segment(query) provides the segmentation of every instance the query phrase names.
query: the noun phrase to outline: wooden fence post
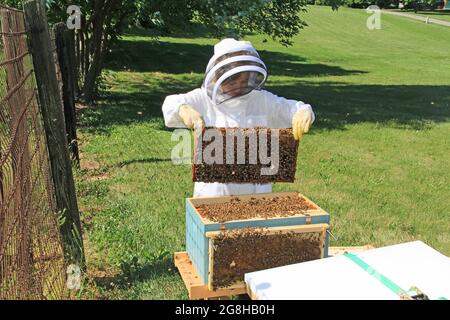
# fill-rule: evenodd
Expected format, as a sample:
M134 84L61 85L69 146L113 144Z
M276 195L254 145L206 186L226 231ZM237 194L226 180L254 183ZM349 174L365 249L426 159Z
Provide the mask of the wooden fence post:
M73 83L74 87L74 92L75 100L77 100L79 96L78 77L78 71L76 53L76 35L75 30L68 30L68 38L69 36L68 48L70 65L69 66L72 72Z
M64 115L67 138L71 155L71 159L79 166L80 163L78 147L76 131L76 117L75 104L74 81L72 69L73 65L73 62L71 58L71 52L69 31L65 23L61 22L54 25L53 29L55 38L55 44L57 56L63 84L62 85L62 92L64 108Z
M45 8L42 2L38 0L28 0L24 5L26 28L27 26L29 47L32 57L39 95L39 105L41 109L48 147L50 163L56 198L56 204L60 221L60 228L63 242L63 246L66 262L76 264L81 268L85 269L85 261L81 231L81 227L71 163L67 146L68 146L62 109L62 103L59 92L54 61Z

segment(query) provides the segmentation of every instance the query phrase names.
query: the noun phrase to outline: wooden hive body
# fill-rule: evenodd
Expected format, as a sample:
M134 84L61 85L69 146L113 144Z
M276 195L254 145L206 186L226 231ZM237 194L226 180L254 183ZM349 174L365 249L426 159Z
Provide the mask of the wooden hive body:
M203 283L208 284L212 289L212 284L213 256L212 247L216 238L225 230L239 230L247 228L255 228L259 231L263 230L267 237L276 233L295 233L320 232L320 257L328 257L328 245L329 237L327 231L330 221L329 214L300 193L294 192L281 192L275 193L243 195L237 197L243 201L253 198L264 198L268 199L276 197L290 196L303 197L309 204L313 205L315 209L308 210L303 214L296 214L291 216L281 217L261 218L257 217L250 219L221 222L214 222L202 217L196 208L201 205L221 203L226 203L237 196L205 197L186 199L186 246L187 252L199 276Z

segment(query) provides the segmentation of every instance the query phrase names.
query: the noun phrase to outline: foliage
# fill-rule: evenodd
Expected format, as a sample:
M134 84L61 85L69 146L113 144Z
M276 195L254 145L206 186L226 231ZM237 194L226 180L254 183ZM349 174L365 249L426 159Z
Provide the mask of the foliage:
M201 23L215 30L216 36L227 35L237 37L241 37L244 32L254 32L270 36L272 39L280 41L284 45L288 45L292 44L291 38L299 32L306 24L299 16L299 12L305 12L306 0L291 0L287 1L275 0L242 1L236 0L231 1L213 0L204 1L202 0L195 0L191 2L194 12L194 18Z

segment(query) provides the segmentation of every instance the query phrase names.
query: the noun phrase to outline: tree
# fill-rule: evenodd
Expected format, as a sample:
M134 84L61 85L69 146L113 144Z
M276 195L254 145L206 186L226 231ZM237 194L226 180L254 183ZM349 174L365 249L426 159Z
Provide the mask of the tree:
M268 0L244 1L235 0L231 1L211 0L207 1L201 0L195 0L191 2L194 18L201 23L215 31L215 36L221 36L228 35L237 37L241 37L246 32L255 32L265 34L285 45L291 45L293 36L297 34L306 24L300 17L299 13L306 10L307 0L272 1Z
M404 1L400 1L405 5L405 9L413 9L415 13L416 12L426 9L432 9L436 7L441 2L443 1L439 0L402 0Z
M89 62L86 57L85 75L83 90L83 98L89 103L94 97L95 83L99 77L102 67L103 58L110 45L123 31L125 26L124 22L127 17L129 22L139 21L144 26L156 26L169 32L179 30L183 30L194 22L202 24L211 30L216 37L227 36L241 37L245 32L256 32L265 34L285 45L292 45L292 38L307 24L300 18L299 13L305 10L307 0L253 0L249 1L231 0L226 1L220 0L135 0L90 0L81 8L85 18L82 32L87 41L86 45L89 53Z
M136 13L136 2L131 0L79 0L75 4L80 7L82 20L81 29L77 31L78 37L78 44L79 77L81 88L81 98L87 102L91 102L95 95L96 85L102 70L103 58L111 43L118 38L124 28L124 20L130 16L133 17ZM53 24L61 21L65 22L68 17L67 8L74 3L70 0L38 0L44 2L47 7L47 14L49 23ZM3 0L6 5L21 9L25 0Z
M77 30L78 66L81 90L81 99L88 103L92 101L95 97L96 86L103 66L104 55L110 47L111 43L118 39L125 27L125 22L127 18L135 16L136 10L136 2L129 0L81 0L76 3L80 8L82 21L81 26L81 30ZM47 0L49 21L53 22L66 21L68 17L67 10L68 6L72 4L70 0Z
M22 9L22 0L4 0L0 3L3 5L14 8L21 9Z

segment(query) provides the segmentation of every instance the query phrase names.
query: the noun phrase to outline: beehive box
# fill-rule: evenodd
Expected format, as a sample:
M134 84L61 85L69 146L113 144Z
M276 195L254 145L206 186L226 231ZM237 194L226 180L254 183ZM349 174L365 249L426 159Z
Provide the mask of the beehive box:
M298 152L298 141L294 139L291 128L278 129L258 128L204 128L202 134L197 135L194 142L193 182L249 183L290 182L294 182L295 178L297 154ZM270 174L262 173L262 169L268 169L274 163L267 163L271 158L272 134L274 139L278 139L278 149L274 143L274 150L278 150L278 166L275 174ZM214 147L211 143L215 143L215 139L211 138L216 134L221 137L220 151L221 155L217 154L217 158L213 158L214 163L206 158L205 154L215 156ZM240 133L244 140L240 140L237 138ZM245 146L245 148L238 151L238 146ZM256 135L254 141L250 138L252 134ZM238 141L245 141L239 145ZM251 156L250 149L255 156ZM208 130L208 135L204 134ZM265 136L265 141L261 138Z
M275 193L234 196L208 197L190 198L186 199L186 244L187 252L202 282L209 285L210 290L243 285L244 273L326 257L328 253L328 238L329 214L303 195L296 192ZM240 212L241 218L236 218L236 212Z

